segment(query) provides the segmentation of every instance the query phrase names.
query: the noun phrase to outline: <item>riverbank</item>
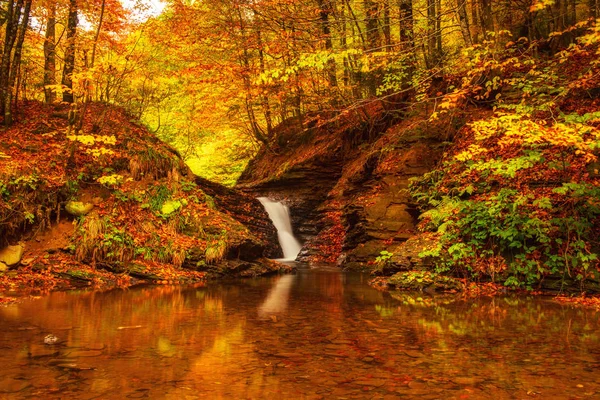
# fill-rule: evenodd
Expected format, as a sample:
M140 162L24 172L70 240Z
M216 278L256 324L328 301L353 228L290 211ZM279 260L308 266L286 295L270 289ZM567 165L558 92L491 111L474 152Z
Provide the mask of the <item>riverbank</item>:
M249 276L290 271L291 267L266 259L281 254L276 242L276 231L260 203L250 196L195 177L176 152L156 138L119 108L92 103L75 112L64 106L49 107L30 101L21 107L20 122L0 134L0 291L30 289L44 291L74 287L125 287L144 282L163 284L201 282L223 276Z

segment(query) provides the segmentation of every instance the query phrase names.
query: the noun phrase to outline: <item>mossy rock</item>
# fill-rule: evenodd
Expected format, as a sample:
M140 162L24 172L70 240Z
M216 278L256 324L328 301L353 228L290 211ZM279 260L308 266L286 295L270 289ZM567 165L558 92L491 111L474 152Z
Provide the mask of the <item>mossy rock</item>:
M73 216L78 217L86 215L94 208L94 205L90 203L86 203L73 201L69 201L65 206L66 211Z
M454 278L438 274L428 271L408 271L397 273L387 279L387 285L392 288L398 289L411 290L443 291L454 290L461 290L462 286L461 282Z
M16 245L14 246L8 246L1 250L0 251L0 262L9 267L16 265L20 262L24 251L24 247L20 245Z

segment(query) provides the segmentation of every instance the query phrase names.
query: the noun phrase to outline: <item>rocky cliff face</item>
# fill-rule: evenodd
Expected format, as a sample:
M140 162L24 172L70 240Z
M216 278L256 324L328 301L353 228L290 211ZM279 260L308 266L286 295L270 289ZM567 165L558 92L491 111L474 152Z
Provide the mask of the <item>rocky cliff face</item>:
M231 249L228 258L259 257L265 256L272 258L277 258L282 256L281 248L278 245L277 232L268 215L259 201L255 197L237 190L231 189L203 178L196 176L195 179L196 184L202 188L205 193L213 198L217 208L225 212L251 230L251 232L262 240L264 247L254 249L247 246L243 246Z
M415 235L418 213L407 190L411 178L429 172L441 157L444 143L465 123L466 116L460 115L441 119L431 124L421 115L393 115L375 104L367 112L373 123L365 123L359 118L350 118L341 123L324 125L303 133L284 131L278 133L287 144L285 148L263 149L250 164L240 180L239 188L256 196L267 196L285 202L289 206L295 228L304 245L299 259L303 261L324 262L337 262L345 268L360 269L369 267L382 250L387 249L393 244L400 245ZM293 135L301 136L303 140L293 139Z

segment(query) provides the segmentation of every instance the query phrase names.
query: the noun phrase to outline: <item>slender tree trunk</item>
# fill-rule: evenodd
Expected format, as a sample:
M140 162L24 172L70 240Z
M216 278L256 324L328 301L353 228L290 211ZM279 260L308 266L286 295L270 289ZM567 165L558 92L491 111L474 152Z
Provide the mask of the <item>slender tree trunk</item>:
M338 21L340 28L340 46L343 52L347 50L347 31L345 3L342 3L341 14ZM350 83L350 79L351 73L350 65L348 55L345 55L343 61L344 70L343 71L343 84L345 89L349 88Z
M428 68L433 68L437 61L437 52L436 48L437 42L437 36L436 32L437 26L436 0L427 0L427 55L426 64Z
M367 46L366 53L373 53L379 50L380 45L379 24L378 17L379 11L377 2L373 0L365 0L363 1L366 18L366 30ZM376 94L377 82L374 70L371 68L365 75L365 85L369 96L373 96Z
M93 68L94 66L98 41L102 26L104 17L105 9L105 0L102 0L99 21L95 34L92 49L92 51L90 63L90 68Z
M399 24L400 38L401 46L403 50L414 50L415 43L414 42L414 31L413 8L412 0L399 0Z
M11 106L12 104L12 96L15 85L17 75L20 66L22 54L22 49L26 32L28 28L30 9L31 11L32 0L25 0L25 6L22 14L20 20L14 53L10 69L8 85L8 89L6 93L4 111L5 125L9 126L13 122Z
M261 97L263 109L265 120L267 127L267 137L271 140L273 127L272 126L272 114L268 96L266 94L262 94ZM265 71L265 67L264 52L261 33L260 29L256 29L259 58L260 72L262 75Z
M9 86L10 70L12 58L12 52L17 35L20 16L23 5L23 0L17 0L16 5L14 0L9 0L7 7L7 15L5 31L5 37L2 58L0 65L0 110L2 115L5 115L6 102L9 97Z
M246 34L246 28L244 18L239 6L237 9L237 15L242 43L242 52L240 56L240 63L243 69L242 74L242 79L246 93L245 96L245 105L246 111L252 132L255 138L264 144L268 144L268 141L259 125L255 115L253 102L252 87L250 79L250 55L248 49L248 42Z
M383 0L383 25L382 29L384 36L386 51L391 53L392 49L391 23L390 18L390 6L388 0Z
M435 22L436 27L435 32L436 46L437 60L441 61L443 53L442 42L442 38L441 17L442 13L441 4L441 0L434 0L435 6L436 7Z
M588 6L589 8L590 17L595 19L596 18L600 17L600 0L589 0Z
M48 14L48 18L46 28L44 46L44 92L46 105L54 102L56 99L55 89L48 87L56 85L56 56L55 52L56 44L56 4L54 0L47 0L46 7Z
M480 12L481 24L484 38L487 40L488 38L488 32L495 32L494 25L493 16L493 12L491 0L480 0Z
M469 0L471 15L471 22L472 20L471 29L471 36L473 43L477 43L481 42L482 34L482 27L479 8L479 0Z
M467 0L457 0L457 13L459 20L462 35L466 46L469 47L473 45L473 41L471 35L468 18L466 6Z
M330 22L329 19L332 12L331 0L317 0L319 8L320 24L324 42L324 46L330 56L333 52L333 44L331 34ZM336 70L336 64L334 58L329 58L327 61L327 75L330 88L338 86Z
M74 103L73 84L72 77L75 65L75 41L77 32L78 18L78 11L77 0L69 0L69 10L67 28L67 47L65 52L63 73L61 82L64 88L63 95L63 101L69 103Z
M104 18L105 10L106 0L102 0L100 13L98 25L94 37L94 41L93 41L91 57L90 61L89 68L93 68L95 63L96 54L98 41L99 37L101 31ZM87 78L84 84L86 95L86 100L87 102L91 101L92 97L91 88L91 83Z

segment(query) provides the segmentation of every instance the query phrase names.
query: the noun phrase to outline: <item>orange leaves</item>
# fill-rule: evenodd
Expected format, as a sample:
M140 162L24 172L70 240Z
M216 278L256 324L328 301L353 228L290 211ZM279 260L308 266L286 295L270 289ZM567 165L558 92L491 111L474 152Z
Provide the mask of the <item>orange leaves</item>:
M345 229L342 223L342 211L338 209L337 210L329 211L324 214L323 222L329 227L326 229L322 230L314 240L316 244L314 247L318 250L317 254L311 255L311 262L323 262L332 263L336 262L341 253L345 237ZM329 205L335 208L341 207L339 202L333 202Z

